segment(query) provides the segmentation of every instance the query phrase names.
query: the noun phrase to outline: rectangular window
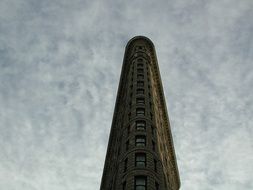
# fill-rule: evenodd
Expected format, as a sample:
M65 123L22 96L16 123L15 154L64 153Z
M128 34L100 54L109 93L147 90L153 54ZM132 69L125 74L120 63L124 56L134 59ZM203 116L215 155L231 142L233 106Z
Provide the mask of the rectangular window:
M137 94L144 94L144 89L137 89Z
M156 189L154 190L159 190L159 185L156 181L155 186Z
M126 181L124 181L122 185L122 189L125 190L126 190Z
M145 176L135 176L135 190L146 190L147 188L147 177Z
M136 101L137 104L145 104L145 99L143 98L137 98Z
M155 150L155 143L156 142L152 141L152 148L154 152Z
M138 81L137 83L137 87L143 87L144 86L144 82L142 81Z
M143 64L142 63L138 63L137 66L138 67L143 67Z
M146 146L146 137L144 136L136 136L135 143L136 147L142 147Z
M127 133L129 136L130 132L130 124L127 128Z
M142 130L143 132L146 128L146 122L144 121L136 121L136 130L140 130L141 131Z
M138 167L146 167L146 154L144 153L136 153L135 156L135 166Z
M154 128L155 127L151 126L151 132L153 136L154 134Z
M136 111L136 115L139 116L144 116L145 114L145 109L143 108L137 108Z
M142 62L144 60L142 58L138 58L137 60L138 62Z
M157 171L157 162L154 158L154 169L156 173Z
M126 172L127 171L128 159L127 157L124 162L124 172Z
M142 74L138 74L137 77L138 80L140 80L144 79L144 75Z
M129 141L130 140L126 141L126 151L130 150L129 149Z
M137 73L144 73L144 70L142 69L137 69Z
M118 152L118 157L120 155L121 149L119 145Z

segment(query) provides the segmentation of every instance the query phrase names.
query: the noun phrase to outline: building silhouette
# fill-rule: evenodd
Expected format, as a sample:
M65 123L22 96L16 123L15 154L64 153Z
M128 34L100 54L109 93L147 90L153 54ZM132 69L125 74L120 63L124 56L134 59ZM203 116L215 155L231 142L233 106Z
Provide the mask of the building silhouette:
M118 90L111 130L109 140L100 190L178 190L180 187L180 182L171 132L165 101L163 89L154 45L148 38L141 36L137 36L130 40L126 47Z

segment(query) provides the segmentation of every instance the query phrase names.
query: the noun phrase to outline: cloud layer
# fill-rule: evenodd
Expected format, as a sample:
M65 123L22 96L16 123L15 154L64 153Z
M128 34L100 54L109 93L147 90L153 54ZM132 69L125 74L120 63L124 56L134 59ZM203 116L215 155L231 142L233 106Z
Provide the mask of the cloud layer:
M0 189L11 190L42 190L46 189L61 190L94 190L99 189L118 84L125 46L128 40L136 35L144 35L152 39L156 47L174 139L182 186L181 190L208 190L217 189L224 190L253 189L252 167L253 157L253 97L252 93L253 79L253 22L253 4L251 0L240 1L232 0L211 1L207 0L196 0L180 1L176 0L158 1L143 0L133 1L87 1L81 0L63 1L1 0L0 5L0 127Z

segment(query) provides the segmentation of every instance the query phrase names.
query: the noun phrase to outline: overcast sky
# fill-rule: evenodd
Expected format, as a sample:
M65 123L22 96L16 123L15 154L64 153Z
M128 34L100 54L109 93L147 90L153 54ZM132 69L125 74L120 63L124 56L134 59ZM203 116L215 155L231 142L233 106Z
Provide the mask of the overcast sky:
M253 0L247 0L133 0L129 1L113 0L1 0L0 5L0 190L99 190L116 96L125 46L128 40L136 35L144 35L150 38L155 45L171 124L181 181L181 190L253 190L253 92Z

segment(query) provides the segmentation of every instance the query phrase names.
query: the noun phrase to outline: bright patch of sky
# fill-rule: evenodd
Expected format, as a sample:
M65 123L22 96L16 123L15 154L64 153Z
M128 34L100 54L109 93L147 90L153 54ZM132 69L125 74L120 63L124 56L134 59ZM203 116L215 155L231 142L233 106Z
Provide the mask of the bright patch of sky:
M253 189L253 97L252 93L253 81L253 0L221 0L217 1L205 0L175 0L159 1L143 0L121 1L47 0L1 0L0 5L0 149L0 189L9 190L94 190L99 189L114 107L125 45L134 35L143 35L149 37L155 44L170 118L181 181L181 190L210 190L214 189L225 190L246 190Z

